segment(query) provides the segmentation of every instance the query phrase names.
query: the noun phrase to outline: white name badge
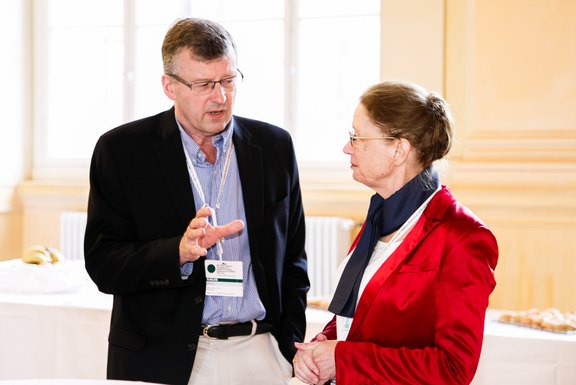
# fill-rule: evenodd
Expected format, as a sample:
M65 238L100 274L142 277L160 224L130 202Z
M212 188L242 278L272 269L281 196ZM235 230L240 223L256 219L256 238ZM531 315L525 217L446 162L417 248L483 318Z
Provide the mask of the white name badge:
M243 266L241 261L227 261L205 260L206 281L206 295L211 296L239 297L243 297Z
M337 315L336 321L337 331L337 340L341 341L345 341L347 339L351 326L353 319L354 318L350 318Z

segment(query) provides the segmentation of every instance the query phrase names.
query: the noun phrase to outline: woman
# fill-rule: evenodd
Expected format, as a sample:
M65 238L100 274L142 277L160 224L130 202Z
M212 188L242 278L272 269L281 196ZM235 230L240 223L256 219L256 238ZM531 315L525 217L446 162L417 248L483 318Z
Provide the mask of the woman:
M384 82L370 88L362 95L353 120L354 131L343 151L350 156L353 179L375 190L363 228L352 246L351 253L340 268L341 276L329 309L336 315L310 343L296 344L298 351L293 362L296 376L305 383L320 384L334 378L338 384L470 384L478 364L482 344L485 314L489 296L495 286L493 273L498 257L497 242L490 230L469 210L457 202L448 188L440 185L433 163L447 155L451 145L452 121L446 102L436 94L410 83Z

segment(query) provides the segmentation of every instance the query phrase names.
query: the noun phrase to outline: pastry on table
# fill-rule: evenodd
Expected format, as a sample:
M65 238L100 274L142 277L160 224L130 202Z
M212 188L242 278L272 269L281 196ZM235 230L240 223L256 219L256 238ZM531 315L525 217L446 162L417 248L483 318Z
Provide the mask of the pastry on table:
M567 333L576 332L576 313L572 312L568 312L564 313L555 308L549 308L544 310L535 309L531 309L527 311L505 312L500 315L499 320L501 322L532 328L561 333Z

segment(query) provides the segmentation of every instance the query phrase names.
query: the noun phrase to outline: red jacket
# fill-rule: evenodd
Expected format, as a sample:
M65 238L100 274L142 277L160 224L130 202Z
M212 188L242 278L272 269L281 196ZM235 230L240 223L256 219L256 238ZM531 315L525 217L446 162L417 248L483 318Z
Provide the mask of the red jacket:
M335 352L337 385L384 384L470 384L478 365L482 345L485 313L488 305L488 299L495 286L494 271L498 256L497 242L490 230L470 211L455 200L448 188L443 187L431 200L420 219L401 244L376 273L366 287L360 299L347 340L338 343ZM336 324L333 318L326 326L323 332L330 339L336 339Z

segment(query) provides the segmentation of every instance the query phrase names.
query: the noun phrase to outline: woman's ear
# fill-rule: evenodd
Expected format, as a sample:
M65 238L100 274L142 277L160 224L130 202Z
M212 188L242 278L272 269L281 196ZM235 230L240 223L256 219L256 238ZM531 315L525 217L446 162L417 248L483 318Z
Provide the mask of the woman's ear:
M412 147L408 141L409 140L403 139L405 138L400 138L395 145L396 146L394 155L393 156L394 162L397 166L405 162L409 155L411 151Z

